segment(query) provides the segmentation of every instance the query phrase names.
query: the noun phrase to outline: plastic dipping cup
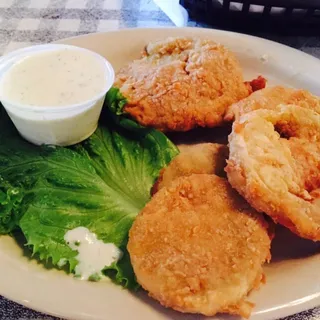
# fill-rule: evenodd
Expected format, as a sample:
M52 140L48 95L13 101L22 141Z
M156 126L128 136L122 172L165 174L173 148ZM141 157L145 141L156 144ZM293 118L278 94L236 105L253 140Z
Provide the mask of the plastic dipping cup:
M57 44L48 44L29 47L15 51L5 56L0 59L0 100L21 136L30 142L37 145L46 144L50 144L64 146L72 145L81 142L93 134L97 127L99 118L106 94L113 84L114 80L114 71L110 63L101 56L89 50L73 46ZM18 63L27 58L37 54L53 51L63 50L64 49L79 50L91 55L101 63L101 69L105 73L106 79L106 83L101 91L90 99L80 103L55 106L42 106L18 103L6 98L6 94L2 89L2 82L7 72Z

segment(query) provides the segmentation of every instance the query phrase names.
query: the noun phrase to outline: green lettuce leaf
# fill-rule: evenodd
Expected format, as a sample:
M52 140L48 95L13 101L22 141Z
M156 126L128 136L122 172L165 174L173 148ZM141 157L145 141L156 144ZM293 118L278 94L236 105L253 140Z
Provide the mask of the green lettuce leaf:
M118 88L112 87L108 92L106 96L105 103L107 107L111 112L112 113L118 116L123 115L124 113L123 109L127 103L127 101L125 97L123 96Z
M14 230L16 226L20 219L20 215L23 210L22 206L23 206L22 202L24 195L23 190L19 189L21 188L13 187L9 182L5 181L0 175L0 234L7 234Z
M150 198L150 191L162 168L167 165L177 153L176 147L160 132L136 126L121 126L121 119L115 123L114 118L109 116L110 110L102 115L99 127L91 137L82 143L70 148L47 146L38 147L27 142L19 136L8 117L1 110L0 119L1 132L0 137L0 233L4 234L20 228L33 254L41 260L50 261L56 266L64 259L67 263L71 272L75 270L77 252L71 249L63 239L66 232L80 226L86 227L105 243L112 242L124 252L123 256L117 263L105 268L105 273L118 283L127 288L133 288L137 286L126 247L128 239L128 232L136 216ZM114 98L114 105L118 103L119 93ZM113 102L108 100L108 104Z
M123 96L118 88L112 87L108 92L106 96L105 103L105 107L104 112L106 113L108 112L108 116L112 118L113 122L123 128L127 129L131 131L141 132L149 130L136 122L131 118L129 114L124 111L124 108L127 103L127 99Z

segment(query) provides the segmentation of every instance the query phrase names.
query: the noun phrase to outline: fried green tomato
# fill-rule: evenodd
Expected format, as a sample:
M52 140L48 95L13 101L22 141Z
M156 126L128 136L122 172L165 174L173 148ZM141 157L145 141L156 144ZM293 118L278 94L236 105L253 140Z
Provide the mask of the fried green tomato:
M114 86L120 89L121 93L129 101L123 110L142 125L155 128L164 131L187 131L197 127L215 127L223 124L225 111L230 105L248 96L254 90L250 84L244 82L242 70L236 56L223 46L211 40L205 40L189 38L170 38L148 44L141 58L132 62L123 68L117 73Z
M226 179L214 175L202 174L195 174L177 179L168 187L160 189L137 217L130 231L128 247L132 264L138 281L151 297L159 301L163 306L187 313L198 313L210 316L220 313L234 314L249 317L254 304L247 301L247 295L253 289L258 287L264 278L263 274L262 265L270 259L270 245L271 241L268 231L268 225L261 214L256 212L231 188Z
M232 121L235 119L239 119L242 115L256 110L263 109L274 110L278 105L283 104L291 104L296 105L303 108L310 109L320 114L320 98L312 94L306 90L290 88L279 86L275 86L262 89L255 92L248 97L230 106L227 111L225 117L225 121Z
M180 154L175 157L166 168L162 169L160 176L153 189L153 194L164 187L168 187L174 180L182 176L188 176L192 174L215 174L224 177L226 176L224 169L226 165L226 160L228 157L228 149L227 145L212 143L200 143L191 145L184 144L178 145Z
M320 241L320 115L311 108L294 105L279 105L273 109L259 109L245 114L233 123L233 129L229 137L229 145L230 153L226 170L229 182L257 211L266 213L277 223L284 225L299 236L314 241Z

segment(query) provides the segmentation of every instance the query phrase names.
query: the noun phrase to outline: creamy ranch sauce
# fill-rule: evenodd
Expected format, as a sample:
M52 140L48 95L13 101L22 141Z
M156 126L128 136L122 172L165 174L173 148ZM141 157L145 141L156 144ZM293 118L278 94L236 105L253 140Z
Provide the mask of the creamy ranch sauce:
M72 250L77 250L79 254L75 257L78 261L75 271L76 276L79 276L81 280L88 280L92 276L96 278L102 277L102 271L106 266L110 266L112 263L118 261L122 256L121 250L112 243L105 243L97 239L97 236L84 227L79 227L68 231L65 235L64 239ZM62 267L65 261L62 258L59 262Z
M38 53L25 58L11 68L4 76L1 82L0 87L1 95L7 100L17 103L40 106L62 106L80 103L90 99L102 92L106 85L107 81L102 63L102 61L95 56L85 51L74 49L64 49L57 50Z

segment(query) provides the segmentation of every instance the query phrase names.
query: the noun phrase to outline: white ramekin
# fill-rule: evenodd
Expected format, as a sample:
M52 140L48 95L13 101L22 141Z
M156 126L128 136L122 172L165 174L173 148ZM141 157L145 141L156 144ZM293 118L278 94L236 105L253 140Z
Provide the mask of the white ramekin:
M101 68L104 70L107 81L105 86L101 92L91 99L77 104L54 107L50 106L34 106L19 104L6 99L5 93L0 91L0 100L21 136L32 143L37 145L46 144L51 144L65 146L75 144L82 141L87 138L96 130L103 103L106 94L113 84L115 75L113 68L109 62L101 56L89 50L69 45L55 44L49 44L34 46L18 50L0 58L0 84L3 77L10 68L21 60L32 55L47 51L54 51L62 49L69 49L86 51L97 58L101 63Z

